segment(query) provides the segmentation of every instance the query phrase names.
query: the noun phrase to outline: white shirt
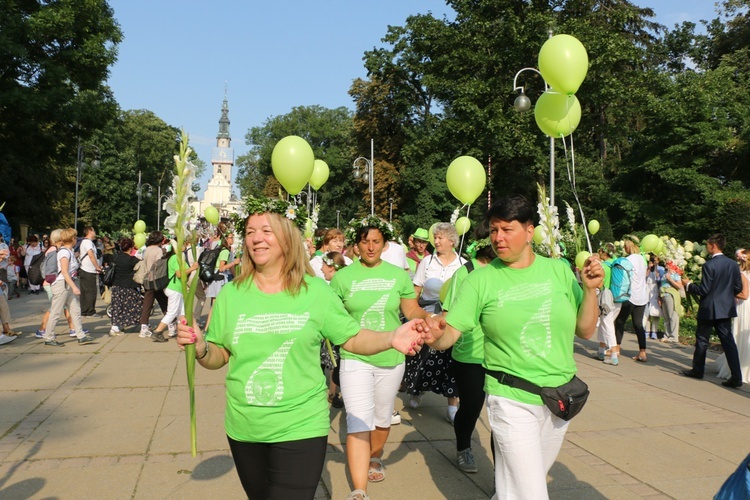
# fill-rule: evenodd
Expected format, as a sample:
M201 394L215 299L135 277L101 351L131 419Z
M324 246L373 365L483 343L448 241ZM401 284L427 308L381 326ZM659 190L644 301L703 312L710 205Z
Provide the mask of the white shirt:
M639 253L635 253L625 257L630 261L633 266L633 272L631 276L631 295L629 301L636 306L646 305L649 301L649 289L646 284L647 268L644 258Z
M96 248L92 240L85 238L81 241L80 248L80 253L79 251L81 265L80 266L81 270L90 273L96 273L97 269L95 265L91 260L90 256L88 255L88 251L91 250L96 258Z
M413 281L414 286L422 286L421 299L420 304L427 302L437 302L443 284L450 279L453 275L466 261L456 254L454 250L455 259L445 267L436 254L425 257L420 263L416 271ZM434 311L433 306L427 306L431 309L424 308L430 312Z
M401 269L410 270L406 260L406 256L402 246L397 242L391 241L387 243L387 248L382 251L381 258L382 260L392 264Z

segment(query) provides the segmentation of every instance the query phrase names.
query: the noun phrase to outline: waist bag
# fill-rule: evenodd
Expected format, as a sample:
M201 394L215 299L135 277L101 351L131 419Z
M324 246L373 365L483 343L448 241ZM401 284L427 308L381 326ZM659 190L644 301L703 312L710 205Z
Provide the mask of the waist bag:
M524 379L501 371L487 370L488 374L494 377L499 383L540 396L545 404L554 415L566 421L570 420L580 412L584 406L589 395L588 386L575 375L569 382L558 387L541 387Z

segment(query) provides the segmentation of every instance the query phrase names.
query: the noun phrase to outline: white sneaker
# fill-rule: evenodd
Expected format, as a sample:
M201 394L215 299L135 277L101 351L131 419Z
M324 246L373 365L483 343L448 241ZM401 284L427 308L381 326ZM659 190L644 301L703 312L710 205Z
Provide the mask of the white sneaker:
M391 418L391 425L399 425L401 422L401 417L398 411L394 411Z
M142 327L139 336L141 338L146 338L151 337L152 333L153 332L149 329L144 329Z
M168 326L168 334L169 338L173 338L177 336L176 324L174 323L170 323Z
M9 336L4 334L0 334L0 345L3 345L9 343L13 341L18 337L14 336Z
M114 336L119 336L123 335L123 332L118 329L112 328L111 329L109 332L109 336L116 337Z

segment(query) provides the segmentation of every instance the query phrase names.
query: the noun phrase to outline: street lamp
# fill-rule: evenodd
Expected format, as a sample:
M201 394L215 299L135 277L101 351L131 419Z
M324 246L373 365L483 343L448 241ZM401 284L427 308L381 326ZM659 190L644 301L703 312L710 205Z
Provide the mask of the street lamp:
M148 187L148 191L146 192L146 196L149 197L153 194L153 189L151 185L147 183L142 183L141 170L138 173L138 182L136 191L137 195L137 216L136 220L140 220L140 214L141 198L144 187Z
M394 201L393 197L388 199L389 207L389 223L392 224L392 212Z
M77 230L79 190L79 183L80 185L82 171L85 167L84 158L84 149L87 147L91 148L95 150L95 154L94 158L91 162L91 167L98 168L100 165L100 151L98 147L92 144L86 143L82 143L80 137L78 138L77 157L77 166L75 192L75 203L74 228Z
M519 112L527 112L531 107L531 101L525 94L525 90L523 86L517 86L517 80L519 75L525 71L530 71L534 72L540 76L544 82L545 86L545 91L550 88L540 71L532 67L529 67L520 69L516 74L513 81L514 91L518 91L519 93L514 102L514 108ZM555 169L555 139L550 136L550 206L555 206L555 192L554 185L555 177L554 173ZM548 32L549 38L552 38L553 33L551 30Z
M339 229L340 219L340 210L336 210L336 228Z
M371 155L369 160L364 157L359 157L354 160L353 165L353 175L355 179L363 178L365 182L368 182L368 188L370 193L371 205L371 216L374 216L374 139L371 139ZM359 163L364 162L367 168L366 172L362 172Z

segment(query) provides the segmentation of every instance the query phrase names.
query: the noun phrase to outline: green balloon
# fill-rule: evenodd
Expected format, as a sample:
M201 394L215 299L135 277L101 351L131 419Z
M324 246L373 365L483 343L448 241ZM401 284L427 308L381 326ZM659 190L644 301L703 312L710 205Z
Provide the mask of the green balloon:
M137 221L136 221L133 227L134 231L136 234L145 233L146 228L146 224L143 220L139 220Z
M542 94L538 100L535 107L534 112L536 122L541 131L551 138L558 138L568 136L576 129L580 122L581 116L581 106L576 96L563 94L551 89Z
M434 232L435 228L439 223L436 222L429 228L428 233L428 238L433 247L435 246L434 236Z
M140 248L144 246L146 242L146 237L145 233L139 233L134 236L133 240L136 248Z
M588 230L591 235L595 235L599 230L600 228L600 224L597 220L593 219L589 221L588 226Z
M309 180L310 186L316 191L320 189L325 183L328 180L330 172L329 168L326 162L322 160L316 159L314 162L314 166L312 174Z
M469 156L461 156L452 161L447 170L446 177L447 185L451 193L456 198L464 204L470 205L477 199L484 189L486 184L486 174L484 168L480 162L474 158Z
M271 160L274 175L287 192L292 195L298 194L307 183L313 172L315 160L313 150L303 138L292 135L281 139L273 149Z
M541 48L538 58L539 69L543 77L550 86L565 94L575 94L586 76L588 68L588 56L585 47L573 36L562 34L548 39Z
M586 261L591 255L588 251L581 251L576 255L575 260L575 264L577 268L577 269L582 270L584 266Z
M541 244L543 240L542 227L543 226L536 226L534 229L533 240L537 245Z
M456 220L455 227L458 235L460 236L464 234L469 230L471 226L471 220L467 217L461 217Z
M217 225L219 222L219 212L217 208L212 205L208 205L204 210L204 216L207 222L213 225Z
M646 236L641 240L641 246L644 252L654 252L658 247L660 241L658 237L654 234L650 234Z

